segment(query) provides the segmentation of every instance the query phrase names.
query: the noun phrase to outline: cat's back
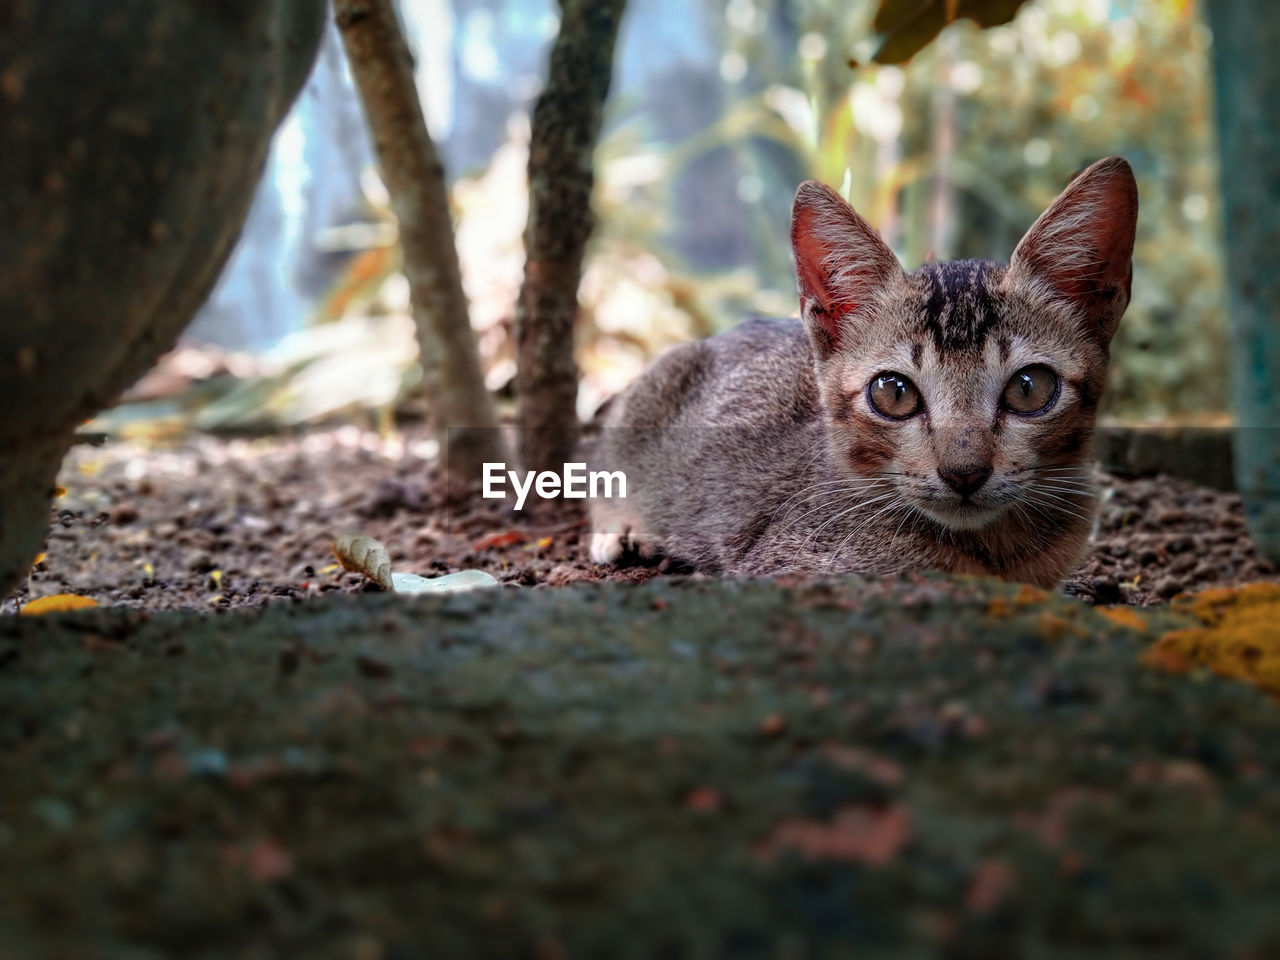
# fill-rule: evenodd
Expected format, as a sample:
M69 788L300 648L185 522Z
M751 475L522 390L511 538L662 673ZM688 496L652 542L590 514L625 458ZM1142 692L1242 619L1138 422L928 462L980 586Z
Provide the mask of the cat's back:
M670 350L615 400L604 421L596 463L605 470L622 470L627 478L627 494L624 502L592 501L593 521L599 533L616 534L626 531L641 543L653 537L666 551L709 570L727 570L760 538L778 504L803 483L798 465L813 466L814 452L825 438L809 340L798 320L754 318L723 334Z
M662 355L615 403L604 424L613 427L643 427L652 431L668 427L698 428L729 427L775 422L791 423L816 416L817 398L813 357L808 338L799 320L755 317L724 333L699 341L683 344Z

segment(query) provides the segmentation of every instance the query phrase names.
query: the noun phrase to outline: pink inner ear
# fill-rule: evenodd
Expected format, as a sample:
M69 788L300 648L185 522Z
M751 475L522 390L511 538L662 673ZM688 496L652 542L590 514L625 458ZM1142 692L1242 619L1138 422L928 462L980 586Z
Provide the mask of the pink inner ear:
M798 278L802 296L806 294L816 300L821 309L827 312L839 312L846 307L845 301L839 298L837 292L829 288L829 278L823 266L829 255L826 247L813 233L811 222L812 216L797 215L793 226L792 237Z
M874 230L833 190L810 180L800 186L794 203L791 236L802 306L818 328L815 332L832 348L839 343L842 317L868 302L898 266L896 258Z

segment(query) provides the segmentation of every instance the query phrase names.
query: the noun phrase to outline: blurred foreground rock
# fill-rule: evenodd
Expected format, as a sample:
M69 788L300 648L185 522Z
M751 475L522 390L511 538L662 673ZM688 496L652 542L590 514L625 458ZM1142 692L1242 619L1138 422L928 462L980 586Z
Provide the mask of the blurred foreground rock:
M1186 614L1099 610L1013 584L935 578L803 586L665 581L638 588L576 587L543 591L487 591L428 603L381 595L279 607L253 617L146 616L108 609L58 618L0 619L0 851L0 954L7 956L369 957L414 956L1269 956L1280 942L1280 708L1254 687L1217 677L1166 674L1139 664L1143 649Z
M224 0L211 4L177 4L161 0L129 0L111 5L77 0L55 4L8 2L0 15L0 357L0 596L26 572L40 542L56 470L74 427L109 403L171 345L211 289L240 231L274 131L311 67L325 15L324 0Z

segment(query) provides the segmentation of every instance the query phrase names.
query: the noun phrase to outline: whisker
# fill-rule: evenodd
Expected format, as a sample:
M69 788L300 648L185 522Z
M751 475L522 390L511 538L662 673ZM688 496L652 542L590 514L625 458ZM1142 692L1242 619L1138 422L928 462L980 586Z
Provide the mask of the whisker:
M824 565L824 569L829 568L845 547L854 537L859 535L885 513L890 513L891 520L893 511L906 507L911 509L905 498L898 496L891 503L877 511L854 527L829 555Z
M863 493L874 488L882 482L876 478L855 478L851 477L819 482L811 487L800 491L790 497L777 507L768 520L771 527L778 519L778 515L784 508L805 497L811 497L819 489L833 487L820 507L828 507L843 494ZM783 525L794 511L799 508L800 504L794 504L781 519Z

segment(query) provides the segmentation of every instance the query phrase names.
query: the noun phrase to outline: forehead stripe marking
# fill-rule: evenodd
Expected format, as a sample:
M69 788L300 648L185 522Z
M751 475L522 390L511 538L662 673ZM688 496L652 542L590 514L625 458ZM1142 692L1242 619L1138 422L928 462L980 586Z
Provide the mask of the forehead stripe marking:
M939 351L981 348L997 318L995 308L986 282L988 270L995 264L984 260L967 260L924 265L918 273L922 280L926 299L922 321L923 328L932 338Z

